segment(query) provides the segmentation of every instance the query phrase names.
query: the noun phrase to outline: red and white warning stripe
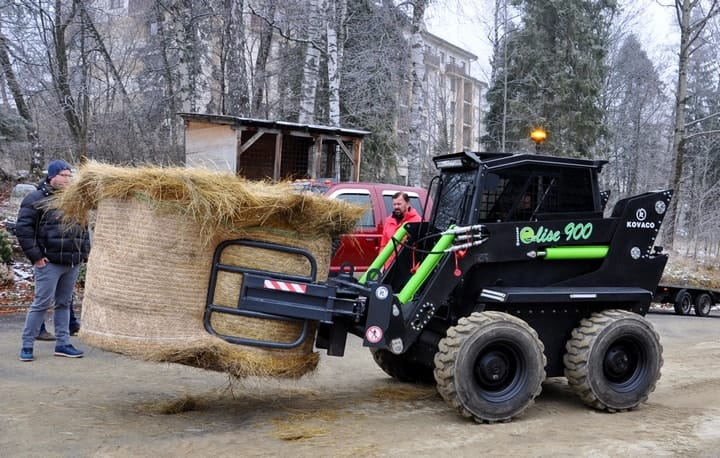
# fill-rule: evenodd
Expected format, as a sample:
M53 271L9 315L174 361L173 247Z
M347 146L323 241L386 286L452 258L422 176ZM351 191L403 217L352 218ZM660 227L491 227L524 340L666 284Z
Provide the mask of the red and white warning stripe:
M307 285L303 284L271 280L264 280L264 288L269 289L300 293L306 293L307 289Z

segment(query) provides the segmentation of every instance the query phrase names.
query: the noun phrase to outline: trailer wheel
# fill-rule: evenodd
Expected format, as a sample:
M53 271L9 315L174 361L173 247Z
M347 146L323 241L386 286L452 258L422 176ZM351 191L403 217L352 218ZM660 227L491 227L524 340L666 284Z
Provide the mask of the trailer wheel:
M433 372L433 368L408 359L403 355L396 355L386 349L371 348L371 353L376 364L387 374L400 382L421 384L426 385L431 385L435 383Z
M694 307L696 315L702 317L707 317L710 313L711 308L713 304L713 300L711 296L707 293L701 293L696 298Z
M567 352L564 356L565 372L569 385L587 405L597 409L612 412L630 410L644 402L655 388L663 362L662 349L658 335L649 321L637 314L623 310L607 310L602 312L594 313L588 318L581 320L580 325L572 331L572 337L566 344Z
M689 314L692 308L692 297L690 293L685 289L681 289L677 294L675 298L674 305L675 313L679 315L685 315Z
M438 391L445 401L466 417L472 417L478 423L508 421L522 414L532 403L541 390L541 385L545 378L546 358L544 354L544 347L537 334L525 321L505 313L490 311L481 313L476 312L459 320L457 325L448 329L447 336L440 341L439 350L435 357L435 376Z

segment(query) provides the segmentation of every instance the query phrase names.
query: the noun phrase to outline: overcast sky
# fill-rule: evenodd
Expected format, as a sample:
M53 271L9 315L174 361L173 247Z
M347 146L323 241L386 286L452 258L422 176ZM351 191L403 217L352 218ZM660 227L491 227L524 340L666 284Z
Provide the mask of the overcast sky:
M471 64L471 73L480 80L488 82L491 47L487 36L491 19L491 5L495 2L490 0L434 0L426 13L426 23L430 32L477 55L479 59ZM679 40L676 23L672 8L660 6L656 0L626 0L619 2L638 11L633 27L650 58L662 66L659 70L664 79L672 75L672 69L677 63L673 56ZM671 0L666 0L661 3L670 4Z

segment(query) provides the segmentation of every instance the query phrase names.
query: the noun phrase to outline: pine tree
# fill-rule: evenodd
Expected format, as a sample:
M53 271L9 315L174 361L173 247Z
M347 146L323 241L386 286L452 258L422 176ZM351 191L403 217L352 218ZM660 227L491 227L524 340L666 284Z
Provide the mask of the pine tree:
M508 35L509 53L505 68L495 72L496 77L490 90L490 112L488 116L488 141L498 141L497 127L503 107L497 96L497 83L506 71L508 78L506 129L507 150L516 150L529 146L528 136L533 127L543 126L550 135L541 150L549 154L586 157L590 156L598 137L605 134L599 100L607 68L605 62L608 44L608 29L616 8L615 2L611 0L515 0L522 13L522 24L515 36Z

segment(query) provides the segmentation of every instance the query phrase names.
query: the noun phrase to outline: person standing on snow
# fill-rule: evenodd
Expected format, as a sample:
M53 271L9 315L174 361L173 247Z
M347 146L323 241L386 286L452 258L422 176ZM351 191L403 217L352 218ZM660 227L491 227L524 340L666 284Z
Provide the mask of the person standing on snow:
M35 293L34 300L27 313L22 338L22 345L19 357L21 361L34 361L33 346L44 319L45 312L55 303L54 312L54 321L56 340L54 356L78 358L83 356L83 352L73 347L70 342L69 321L73 291L79 272L81 263L87 262L90 249L90 240L87 228L76 225L67 225L62 220L62 214L59 210L47 208L48 199L59 189L66 187L72 178L71 166L62 160L54 160L49 164L46 180L39 185L37 190L27 195L21 204L16 225L16 236L24 253L33 264L35 279Z

